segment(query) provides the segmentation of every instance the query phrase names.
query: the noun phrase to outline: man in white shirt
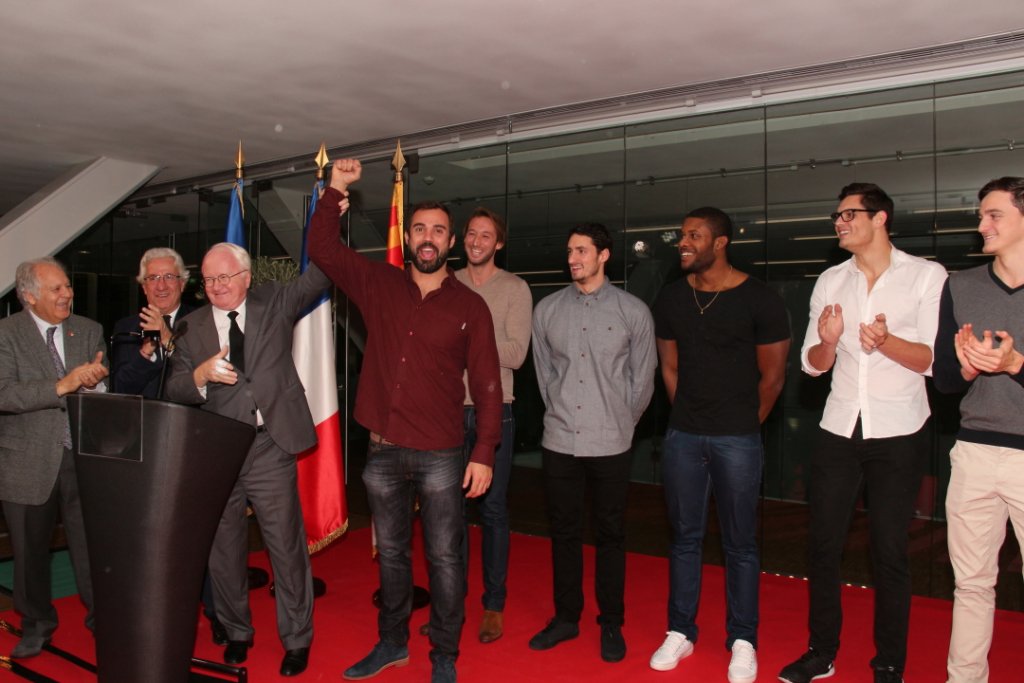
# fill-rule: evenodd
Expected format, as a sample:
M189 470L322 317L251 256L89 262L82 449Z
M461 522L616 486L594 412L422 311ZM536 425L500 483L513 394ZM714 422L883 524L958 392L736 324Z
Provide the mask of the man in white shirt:
M809 580L810 584L809 651L781 671L779 678L790 683L804 683L832 675L842 622L840 565L845 538L862 483L867 497L870 526L870 550L875 587L875 656L872 661L875 683L900 683L905 662L911 591L907 555L907 535L922 474L923 429L930 412L923 379L931 370L940 296L946 275L942 266L902 252L891 244L889 234L893 218L893 201L879 186L856 182L843 188L837 211L831 215L841 247L853 255L851 259L825 271L817 281L811 299L809 323L801 355L803 371L816 377L832 369L832 384L821 423L820 441L809 462Z

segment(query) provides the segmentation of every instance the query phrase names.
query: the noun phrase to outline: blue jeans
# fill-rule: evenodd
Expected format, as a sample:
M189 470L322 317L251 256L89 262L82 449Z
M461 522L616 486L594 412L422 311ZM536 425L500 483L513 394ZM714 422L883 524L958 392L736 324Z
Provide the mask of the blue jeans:
M757 536L758 509L763 465L763 450L759 433L722 436L697 435L669 429L663 443L663 480L670 525L673 531L669 560L670 574L670 593L668 611L669 629L683 634L692 642L697 642L698 632L696 618L701 588L702 544L706 529L709 497L714 494L719 521L726 567L727 633L726 648L730 650L735 640L742 639L757 647L759 573L760 569Z
M380 641L403 646L408 642L413 586L411 552L414 501L418 495L431 594L430 633L432 646L431 659L442 657L456 658L464 617L464 566L462 554L464 525L462 482L464 471L461 447L435 451L423 451L371 442L363 475L377 536L380 583L380 606L378 624Z
M510 528L507 501L508 486L511 474L514 445L515 422L511 403L503 403L501 443L496 451L491 485L486 493L477 499L482 525L482 557L484 592L481 599L485 610L504 611L507 594L506 583L508 569L510 538ZM476 442L476 414L474 406L466 406L464 413L465 451L467 460ZM467 532L466 537L466 548L464 554L468 570L469 553Z

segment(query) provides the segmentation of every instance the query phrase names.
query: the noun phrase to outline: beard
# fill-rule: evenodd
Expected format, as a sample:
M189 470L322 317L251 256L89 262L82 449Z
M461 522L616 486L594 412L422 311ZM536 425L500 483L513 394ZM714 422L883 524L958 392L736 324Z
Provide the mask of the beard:
M416 270L424 274L431 274L437 272L446 265L447 260L449 253L449 249L439 247L429 242L425 242L419 245L413 255L412 261ZM432 261L426 261L422 258L420 253L423 248L429 246L435 250L436 256Z
M705 272L715 263L715 258L712 251L708 251L695 254L693 259L689 266L683 265L681 262L681 267L684 275L688 275L693 274L697 275Z

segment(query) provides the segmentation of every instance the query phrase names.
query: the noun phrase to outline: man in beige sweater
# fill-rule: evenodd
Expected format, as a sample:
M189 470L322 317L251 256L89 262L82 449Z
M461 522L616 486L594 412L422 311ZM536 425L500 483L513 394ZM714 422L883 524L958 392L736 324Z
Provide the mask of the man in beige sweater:
M502 636L510 539L507 493L512 463L515 425L512 408L513 397L513 372L525 361L531 334L532 296L526 281L495 265L495 255L506 244L507 232L503 219L491 210L482 207L475 210L464 227L463 236L468 266L455 272L457 278L484 299L491 312L499 358L504 403L501 442L496 452L491 488L478 501L482 525L482 556L484 591L482 598L484 613L478 637L482 643L492 642ZM465 448L470 452L475 441L475 410L467 389L465 404Z

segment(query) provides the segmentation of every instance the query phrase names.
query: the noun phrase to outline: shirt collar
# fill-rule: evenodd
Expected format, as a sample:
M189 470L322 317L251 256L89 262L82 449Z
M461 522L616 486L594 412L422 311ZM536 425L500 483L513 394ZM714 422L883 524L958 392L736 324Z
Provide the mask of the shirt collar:
M26 308L39 330L41 335L45 338L48 330L51 327L58 327L56 334L61 334L63 330L63 321L55 324L47 322L39 317L30 309Z

